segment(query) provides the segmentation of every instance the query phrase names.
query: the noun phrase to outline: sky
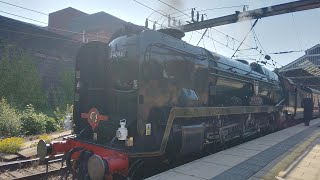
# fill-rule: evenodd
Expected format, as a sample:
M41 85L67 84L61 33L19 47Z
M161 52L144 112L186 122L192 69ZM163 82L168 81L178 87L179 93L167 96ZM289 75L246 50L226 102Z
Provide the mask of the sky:
M270 61L266 68L272 69L274 67L280 67L291 62L305 54L304 51L319 43L320 41L320 20L320 9L314 9L305 11L292 13L270 17L260 19L254 28L255 34L251 31L238 52L236 54L235 58L244 59L250 62L264 59L259 52L260 50L264 54L269 54L274 62ZM167 25L167 21L163 16L144 6L136 2L137 1L155 10L178 17L183 22L191 19L185 15L157 0L119 0L115 1L101 0L19 0L0 0L0 15L46 27L48 20L48 15L40 14L2 3L6 2L48 14L68 7L72 7L90 14L103 11L126 21L143 26L147 17L151 20L156 21L160 24ZM242 11L243 5L247 5L249 10L293 1L287 0L190 0L160 0L190 15L190 8L194 8L201 13L206 14L206 18L212 18L232 14L236 11ZM209 50L218 53L227 57L231 57L235 51L232 49L236 49L249 31L254 21L246 21L212 28L205 34L211 38L204 37L198 45ZM204 30L187 33L183 40L191 44L196 45L199 41ZM277 55L272 53L282 52L283 51L302 51L300 52ZM258 47L258 50L247 50L254 47ZM10 14L14 14L25 18L18 17ZM232 7L230 8L220 8L222 7ZM153 26L150 21L149 26ZM29 20L30 18L36 21Z

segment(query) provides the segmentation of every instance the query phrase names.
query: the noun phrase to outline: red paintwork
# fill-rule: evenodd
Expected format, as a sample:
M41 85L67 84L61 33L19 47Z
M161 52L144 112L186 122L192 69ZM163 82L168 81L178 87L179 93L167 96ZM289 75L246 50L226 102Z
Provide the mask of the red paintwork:
M49 144L51 144L52 150L52 154L62 153L63 152L67 152L71 150L73 148L69 145L71 144L67 142L69 141L53 141Z
M106 175L106 179L111 180L112 180L112 174L116 173L121 175L125 177L127 177L128 173L129 160L128 155L127 153L122 153L124 152L109 149L97 145L91 144L86 143L72 139L69 139L65 141L56 141L51 143L52 149L52 150L51 154L64 153L66 153L75 147L82 147L93 152L98 155L107 162L108 166L108 170L106 170L107 174ZM77 159L79 154L79 151L78 153L73 154L72 159Z
M81 113L81 118L87 119L88 123L91 125L93 130L98 126L99 122L100 121L104 121L108 120L108 116L102 115L100 115L99 111L95 108L91 108L88 113Z
M125 177L127 177L128 173L128 156L119 156L119 154L115 154L113 155L105 156L104 158L102 155L102 159L103 159L107 162L109 167L107 179L110 180L112 180L112 176L111 175L115 173L123 175Z

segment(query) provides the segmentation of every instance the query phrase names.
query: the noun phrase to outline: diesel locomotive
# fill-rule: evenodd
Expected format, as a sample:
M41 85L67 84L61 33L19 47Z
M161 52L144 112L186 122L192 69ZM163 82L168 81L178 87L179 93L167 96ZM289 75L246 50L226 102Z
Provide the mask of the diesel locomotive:
M300 103L303 98L314 98L315 115L319 114L318 104L320 97L320 92L306 87L302 87L256 63L249 64L246 60L233 60L202 48L191 45L181 40L183 33L177 30L169 29L156 31L146 29L135 33L124 33L107 44L100 42L89 42L80 49L76 59L75 75L74 120L74 134L67 137L62 141L58 141L47 144L43 141L39 142L37 149L40 158L64 152L67 165L79 179L113 179L134 176L134 172L140 166L143 159L150 158L168 159L201 151L208 147L224 143L236 138L244 138L263 131L275 130L281 128L286 121L301 117L302 109Z

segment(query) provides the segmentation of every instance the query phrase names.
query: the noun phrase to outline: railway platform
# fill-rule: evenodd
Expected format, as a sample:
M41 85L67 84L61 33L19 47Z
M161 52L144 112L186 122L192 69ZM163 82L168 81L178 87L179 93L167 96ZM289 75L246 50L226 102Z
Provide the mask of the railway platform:
M239 145L199 159L154 176L147 179L149 180L205 180L233 180L248 179L252 180L265 179L290 179L295 180L299 179L320 180L320 118L311 121L309 126L304 126L304 124L299 124L245 143Z

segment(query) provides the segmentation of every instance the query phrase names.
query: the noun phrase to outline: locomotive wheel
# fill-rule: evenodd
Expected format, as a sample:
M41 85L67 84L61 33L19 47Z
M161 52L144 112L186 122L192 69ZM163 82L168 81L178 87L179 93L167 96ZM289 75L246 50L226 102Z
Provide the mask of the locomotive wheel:
M128 176L128 180L139 180L144 179L144 161L140 159L139 159L135 161L131 166L129 170Z
M278 120L275 114L272 114L269 122L270 126L270 132L274 132L278 130L279 128L280 130L280 126L279 119Z

